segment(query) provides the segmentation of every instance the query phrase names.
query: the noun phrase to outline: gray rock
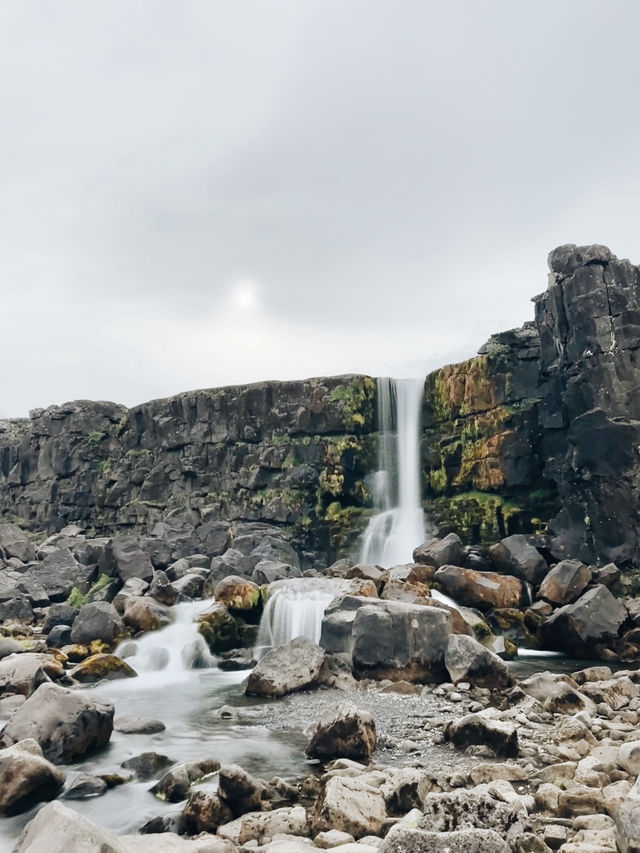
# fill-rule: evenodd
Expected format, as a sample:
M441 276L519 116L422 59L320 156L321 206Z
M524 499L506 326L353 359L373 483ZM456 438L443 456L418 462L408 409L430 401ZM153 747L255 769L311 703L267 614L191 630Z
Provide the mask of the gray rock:
M26 697L31 696L40 685L50 680L43 668L43 659L39 654L25 653L21 649L22 653L9 655L0 660L0 696L19 694Z
M434 538L428 540L413 551L413 558L414 562L432 566L437 569L445 565L461 566L463 561L463 545L461 540L455 533L451 533L442 539Z
M495 566L499 571L513 575L536 586L544 577L548 569L546 562L538 550L527 542L525 535L515 534L503 539L490 549L491 558Z
M556 248L550 252L547 259L549 268L558 278L563 278L571 275L576 272L579 268L592 263L607 263L614 257L608 247L601 245L578 246L574 244L566 244Z
M74 620L78 613L78 609L66 603L58 603L51 605L48 609L47 614L42 625L42 633L47 634L55 627L61 625L72 626Z
M105 794L107 790L107 783L100 777L84 773L79 773L69 783L64 793L64 799L83 800L93 798Z
M538 596L556 605L566 605L576 600L584 591L592 579L592 573L590 568L577 560L562 560L550 570L541 583Z
M468 829L477 829L492 830L508 841L515 842L524 830L527 819L526 812L512 804L495 799L489 794L471 790L459 789L450 792L430 793L426 796L423 807L423 816L419 822L419 828L427 831L448 833Z
M219 772L219 795L230 810L234 818L251 811L260 811L262 807L262 801L266 792L265 785L254 778L240 767L236 765L229 765L221 768Z
M20 529L17 525L9 523L0 523L0 558L7 560L13 557L27 563L35 559L35 547L24 531Z
M215 833L220 826L227 823L233 819L233 815L227 804L215 793L209 793L202 791L196 791L190 795L181 815L184 830L187 834L194 835L202 832Z
M175 763L168 756L153 752L146 752L126 760L120 765L125 769L131 770L140 781L149 781L159 776L169 767Z
M325 673L325 651L304 637L299 637L281 646L274 648L261 659L248 678L245 690L247 695L259 695L271 697L278 697L294 691L314 686L320 683Z
M474 686L492 689L512 686L514 680L508 667L498 656L483 646L472 637L454 634L450 636L445 655L445 665L453 683L467 682Z
M517 727L512 723L493 718L488 711L482 711L477 713L469 714L446 724L444 731L445 740L452 742L456 748L463 750L472 745L480 745L489 747L497 756L506 757L517 757L519 753Z
M75 692L51 683L44 683L17 709L0 735L0 743L6 747L26 738L32 738L39 743L46 758L55 763L66 763L106 744L112 732L114 709L113 705L105 701L94 699L85 693Z
M219 770L221 764L213 759L203 759L200 761L186 762L178 764L169 769L149 791L161 800L171 802L180 802L186 798L192 784Z
M112 538L111 546L113 557L115 561L115 571L123 583L132 578L138 578L148 582L152 580L153 574L153 566L149 557L141 548L137 537L121 536Z
M166 727L164 723L160 720L136 714L130 714L116 717L114 723L114 730L126 734L153 734L165 731Z
M32 624L34 620L34 613L31 605L27 598L21 597L17 597L1 602L0 603L0 623L5 622L18 622L24 625Z
M166 574L160 570L155 572L149 590L149 595L162 604L170 606L174 604L178 597L178 592L169 580Z
M345 705L326 715L316 726L305 752L308 758L316 758L322 761L338 758L348 758L356 760L370 758L376 746L376 729L373 717L367 712L358 710L355 706Z
M43 560L35 563L30 563L24 574L25 581L29 579L38 583L43 589L52 602L65 602L74 586L88 586L95 575L95 569L81 564L76 560L68 547L61 547L48 554Z
M554 612L542 625L539 632L540 638L546 648L555 649L573 654L580 658L588 658L593 656L596 644L609 641L617 636L620 628L627 617L627 611L623 604L615 598L605 586L599 585L587 591L574 603L565 605Z
M351 834L355 838L361 838L368 835L379 835L387 815L384 798L379 789L359 778L335 776L328 779L316 802L312 818L313 833L334 829Z
M65 774L43 757L42 751L37 742L31 739L25 739L12 746L0 750L0 812L15 813L23 810L38 801L54 799L65 781Z
M63 623L52 628L47 637L47 645L51 648L62 648L63 646L71 644L71 627Z
M109 644L114 643L125 634L125 627L114 606L106 602L92 602L81 607L72 627L71 638L73 643L87 644L96 639Z
M256 564L251 576L251 580L258 585L269 584L279 580L291 578L297 578L302 577L302 572L299 567L288 564L280 561L268 560L262 560Z

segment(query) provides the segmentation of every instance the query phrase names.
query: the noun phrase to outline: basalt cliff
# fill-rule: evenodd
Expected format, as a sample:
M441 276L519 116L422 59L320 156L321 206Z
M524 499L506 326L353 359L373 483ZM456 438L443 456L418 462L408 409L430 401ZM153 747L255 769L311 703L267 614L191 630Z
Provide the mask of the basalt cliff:
M367 477L376 467L376 382L368 376L346 376L195 391L128 409L113 403L80 401L32 412L28 419L0 421L0 518L32 531L55 531L74 521L97 536L132 532L160 540L183 537L192 553L212 535L232 538L268 524L283 532L308 559L330 560L353 549L372 507ZM438 370L426 377L423 416L422 466L425 507L442 533L457 532L468 544L492 542L510 533L529 533L557 559L569 555L593 564L613 562L628 567L640 564L640 368L637 354L640 343L640 269L601 246L577 247L569 244L551 252L548 290L535 299L535 319L519 329L494 335L474 359Z

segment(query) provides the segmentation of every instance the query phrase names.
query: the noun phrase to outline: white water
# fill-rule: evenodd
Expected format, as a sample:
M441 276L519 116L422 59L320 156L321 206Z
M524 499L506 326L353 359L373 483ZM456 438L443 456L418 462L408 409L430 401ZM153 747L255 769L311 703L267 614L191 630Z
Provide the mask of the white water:
M254 656L258 660L270 649L288 642L298 637L305 637L313 642L318 643L320 639L322 623L325 610L344 585L340 580L329 578L300 578L273 582L270 587L270 596L267 602L261 619Z
M424 515L421 504L421 472L419 446L420 420L425 379L404 379L378 378L379 471L372 477L372 488L377 514L370 519L364 534L360 562L388 568L411 561L413 549L424 541L425 535Z
M204 639L197 630L195 618L210 607L211 602L207 600L179 604L172 608L175 615L174 622L159 630L149 632L138 639L124 641L116 650L116 654L125 659L130 666L140 675L150 673L158 673L157 679L167 683L181 679L184 674L193 669L216 666L217 660L210 652Z

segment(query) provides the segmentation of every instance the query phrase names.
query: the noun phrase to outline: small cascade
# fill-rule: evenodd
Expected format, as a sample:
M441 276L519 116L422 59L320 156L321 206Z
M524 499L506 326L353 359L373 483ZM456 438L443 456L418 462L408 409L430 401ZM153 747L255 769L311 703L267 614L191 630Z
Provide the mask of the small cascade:
M176 605L173 609L175 614L174 622L160 630L148 632L138 639L123 641L115 652L126 661L137 673L162 672L169 678L180 674L192 669L216 666L217 660L210 652L205 640L196 629L195 618L210 606L210 601L195 601Z
M404 379L378 378L377 385L379 442L378 447L378 461L379 469L370 481L377 513L370 519L363 537L360 562L379 565L385 569L411 560L413 549L422 543L425 537L425 524L421 501L419 439L421 411L424 389L424 379Z
M320 640L321 630L324 613L330 602L349 584L333 578L301 578L278 581L271 584L270 593L261 620L254 655L257 661L270 649L288 642L298 637L304 637L316 643Z

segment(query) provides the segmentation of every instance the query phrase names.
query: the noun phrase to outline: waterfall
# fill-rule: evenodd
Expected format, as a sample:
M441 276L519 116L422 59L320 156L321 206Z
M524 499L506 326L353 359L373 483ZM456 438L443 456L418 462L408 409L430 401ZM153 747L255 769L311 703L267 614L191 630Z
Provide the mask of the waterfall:
M271 584L269 589L270 593L261 618L254 656L258 660L271 648L284 644L297 637L305 637L315 643L319 643L324 612L330 603L349 583L333 578L301 578L277 581Z
M378 378L377 383L379 444L378 449L378 470L371 480L373 496L377 513L370 519L363 537L360 562L388 568L411 560L413 549L422 543L425 537L424 515L421 504L421 471L419 445L420 419L424 389L424 379L404 379Z
M216 666L217 660L210 652L206 642L198 631L194 619L210 607L211 601L195 601L176 605L172 608L175 615L174 622L161 629L149 632L135 640L124 640L116 650L116 654L126 659L128 664L138 673L163 672L169 679L190 669Z

